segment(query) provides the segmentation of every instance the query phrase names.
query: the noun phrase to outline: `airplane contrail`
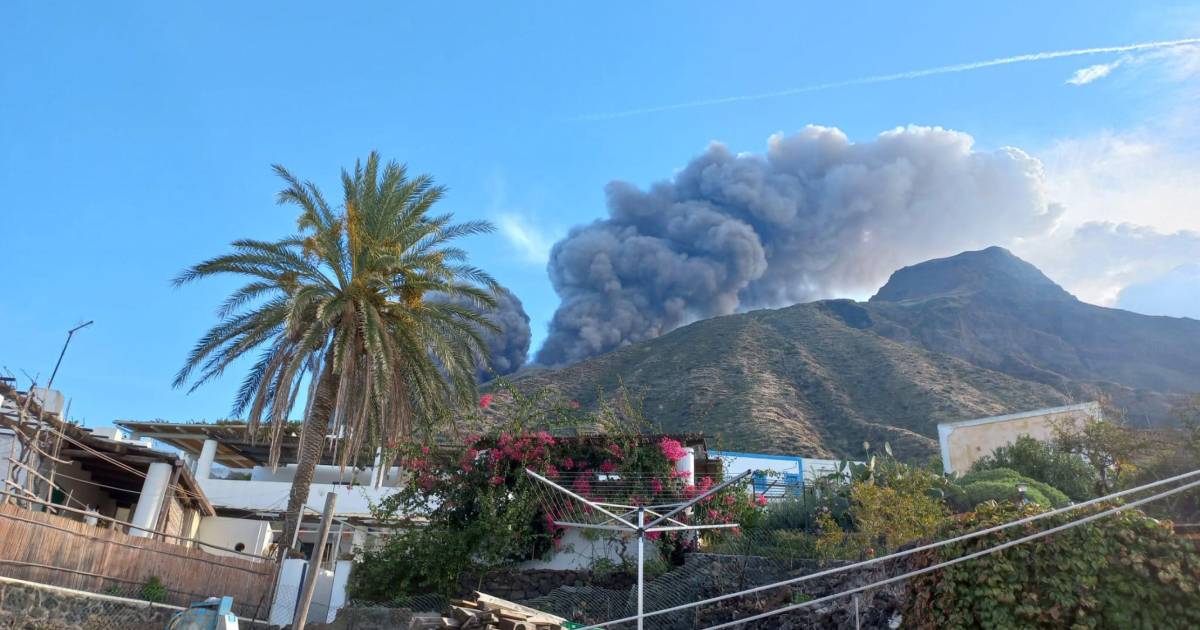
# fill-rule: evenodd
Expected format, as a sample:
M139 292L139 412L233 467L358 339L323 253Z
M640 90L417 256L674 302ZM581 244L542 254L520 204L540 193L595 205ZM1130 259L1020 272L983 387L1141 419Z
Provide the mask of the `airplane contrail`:
M792 88L772 92L715 98L615 112L583 115L574 119L581 121L591 121L621 118L647 114L740 102L762 100L837 88L919 78L929 76L962 72L989 67L1061 58L1111 53L1117 53L1195 45L1200 44L1200 38L1148 42L1127 45L1040 52L973 62L886 74Z

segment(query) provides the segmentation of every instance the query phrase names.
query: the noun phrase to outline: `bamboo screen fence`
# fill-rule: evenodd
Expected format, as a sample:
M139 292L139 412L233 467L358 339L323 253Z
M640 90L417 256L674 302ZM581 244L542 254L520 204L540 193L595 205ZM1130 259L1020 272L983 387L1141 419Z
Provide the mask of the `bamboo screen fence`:
M266 611L275 566L272 562L219 556L179 544L131 536L122 532L46 513L30 511L9 503L0 503L0 575L57 586L100 593L136 593L155 577L160 581L168 603L186 606L192 600L213 596L233 596L237 610L246 611Z

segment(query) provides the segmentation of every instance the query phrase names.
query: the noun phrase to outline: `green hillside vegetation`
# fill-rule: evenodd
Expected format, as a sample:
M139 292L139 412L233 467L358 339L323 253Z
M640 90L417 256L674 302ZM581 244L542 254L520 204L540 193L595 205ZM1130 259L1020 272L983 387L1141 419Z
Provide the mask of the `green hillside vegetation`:
M937 451L936 423L1070 403L1070 399L1046 384L1024 381L947 356L924 351L851 326L831 312L824 302L703 320L644 343L632 345L561 369L527 372L512 381L522 390L553 389L587 406L595 406L603 394L625 387L641 397L648 421L668 432L705 432L725 448L772 453L801 453L810 457L859 458L862 442L890 443L899 457L928 457Z
M870 301L830 300L714 318L565 367L528 369L513 380L522 389L550 388L591 408L623 385L644 400L646 414L652 425L667 431L706 433L726 449L832 458L860 458L862 442L890 442L900 458L925 457L936 452L937 423L1088 401L1107 394L1133 418L1156 424L1172 423L1170 409L1190 391L1200 391L1200 322L1183 318L1153 317L1081 303L1032 266L999 247L902 268ZM1063 490L1074 499L1083 498L1085 491L1073 484Z

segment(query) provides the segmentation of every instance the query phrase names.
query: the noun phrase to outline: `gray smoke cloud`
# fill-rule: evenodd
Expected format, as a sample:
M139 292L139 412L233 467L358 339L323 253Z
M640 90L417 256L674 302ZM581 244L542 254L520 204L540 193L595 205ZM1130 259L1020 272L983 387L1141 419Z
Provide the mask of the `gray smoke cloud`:
M691 321L753 308L770 307L873 290L901 265L1048 232L1062 211L1046 199L1042 163L1016 148L975 151L971 135L935 127L908 127L886 132L869 142L853 143L837 128L810 126L793 135L772 135L765 154L735 154L715 143L671 179L642 190L621 181L607 186L609 218L575 228L553 247L547 271L561 301L537 360L547 366L568 363L659 335Z
M531 341L530 319L518 297L507 289L502 289L498 296L496 309L487 314L488 318L501 329L499 333L486 331L484 335L491 363L491 370L481 365L477 372L477 379L482 382L515 372L524 365L527 359ZM430 299L446 301L447 296L439 294ZM453 300L462 305L470 304L465 300Z

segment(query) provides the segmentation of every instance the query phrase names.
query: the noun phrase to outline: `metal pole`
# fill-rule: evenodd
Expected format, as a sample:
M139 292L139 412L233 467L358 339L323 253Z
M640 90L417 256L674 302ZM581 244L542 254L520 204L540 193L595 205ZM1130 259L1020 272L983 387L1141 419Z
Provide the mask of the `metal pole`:
M859 611L860 599L860 594L855 592L854 596L855 618L855 626L856 630L861 630L860 617Z
M644 528L645 522L645 508L639 506L637 513L638 517L638 569L637 616L637 626L638 630L643 630L644 618L644 552L645 532Z
M60 355L53 370L46 387L48 391L52 387L55 377L60 366L68 346L75 332L94 323L94 319L79 325L73 328L68 331L68 336L60 353Z
M46 394L49 395L55 378L69 345L75 333L80 330L93 324L95 320L90 320L85 323L79 325L69 330L68 334L54 368L46 386ZM52 501L54 488L53 481L56 473L57 461L52 459L50 463L49 482L47 492L47 500ZM58 458L61 445L61 432L55 441L53 457ZM64 425L67 420L66 412L69 412L69 405L62 418ZM41 415L39 412L39 432L40 428ZM34 394L31 390L30 395Z
M304 630L306 620L313 596L326 542L329 534L337 496L336 492L331 491L326 494L326 497L318 539L310 558L299 605L296 611L292 626L293 630Z

